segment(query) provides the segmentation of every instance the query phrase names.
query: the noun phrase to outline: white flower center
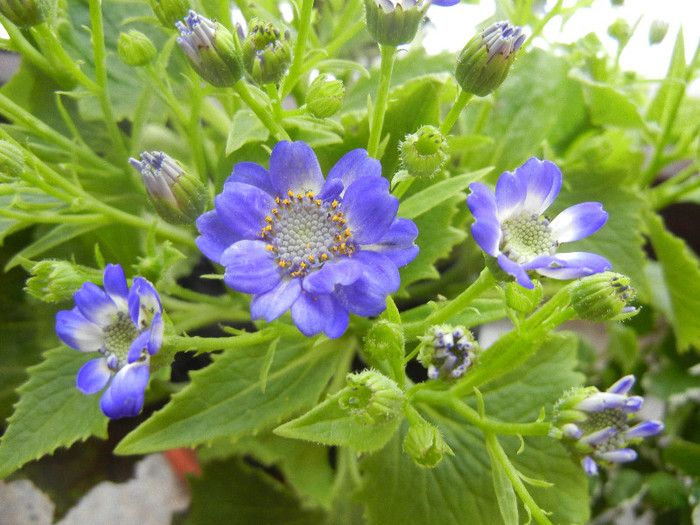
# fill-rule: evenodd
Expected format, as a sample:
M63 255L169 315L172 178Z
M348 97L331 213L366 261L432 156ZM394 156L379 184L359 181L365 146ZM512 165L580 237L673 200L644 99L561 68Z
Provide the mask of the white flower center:
M108 364L113 370L117 370L126 364L130 346L139 334L139 331L127 312L119 311L114 322L104 329L104 341L101 351L107 359Z
M614 429L616 433L603 442L595 446L595 454L597 455L624 447L627 443L623 436L624 432L629 429L628 420L627 415L620 409L608 409L588 414L588 420L577 425L584 431L584 435L589 435L600 430L610 427Z
M552 237L550 226L550 221L546 218L524 214L504 220L501 226L503 235L501 251L518 264L523 264L541 255L553 255L556 251L558 244Z
M316 199L312 191L296 195L288 190L288 199L275 198L278 207L271 210L271 214L266 219L268 225L261 231L261 237L268 242L267 249L275 253L278 265L293 277L306 275L309 269L322 266L325 261L338 256L350 256L356 250L354 245L350 240L351 234L337 200L329 204Z

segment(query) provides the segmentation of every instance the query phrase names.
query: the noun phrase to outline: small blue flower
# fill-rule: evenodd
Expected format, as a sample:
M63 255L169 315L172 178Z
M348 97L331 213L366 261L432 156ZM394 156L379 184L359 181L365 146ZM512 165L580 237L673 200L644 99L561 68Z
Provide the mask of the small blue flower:
M569 207L551 221L542 215L558 195L562 182L562 176L558 167L552 162L532 158L513 172L504 172L499 178L494 195L483 183L470 183L471 194L467 198L468 207L476 220L471 229L475 241L490 256L496 258L499 266L522 286L530 289L534 286L527 272L532 269L541 275L557 279L574 279L610 270L611 264L604 257L586 252L556 253L559 244L578 240L594 233L604 225L608 217L601 204L596 202L586 202Z
M296 326L307 337L323 332L330 338L340 337L347 328L350 313L362 316L376 316L385 309L387 296L397 291L400 285L399 268L415 258L419 248L413 243L419 231L411 220L396 218L399 200L389 194L389 182L381 176L381 164L360 148L344 155L330 171L325 181L313 150L303 142L282 141L275 146L270 156L269 171L255 163L243 162L236 164L221 193L215 199L215 209L202 215L196 223L201 234L196 243L208 258L225 267L224 283L236 291L253 294L251 305L251 318L270 322L289 310Z
M75 293L74 298L76 306L71 310L57 312L55 329L58 336L66 345L83 352L99 351L104 356L90 361L83 366L77 376L76 385L84 394L93 394L103 389L112 380L102 397L100 405L105 415L113 419L135 416L141 411L144 400L144 392L148 382L150 357L156 353L162 345L164 326L160 301L157 291L147 280L137 276L129 290L121 265L109 265L105 267L103 279L104 289L88 281Z

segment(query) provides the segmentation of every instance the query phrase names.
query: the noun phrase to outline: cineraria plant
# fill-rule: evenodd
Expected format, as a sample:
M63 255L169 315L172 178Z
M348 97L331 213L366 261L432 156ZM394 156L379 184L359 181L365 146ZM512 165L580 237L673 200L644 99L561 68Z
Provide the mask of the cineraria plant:
M131 466L129 456L186 450L194 464L185 523L425 524L612 523L621 515L644 515L648 523L690 523L700 512L697 351L700 347L700 267L697 256L698 150L699 102L688 90L700 67L700 50L687 56L683 32L677 31L665 79L646 79L620 65L633 31L622 18L609 29L618 46L612 57L596 34L562 45L546 30L591 5L499 0L489 20L474 20L457 0L371 0L232 3L177 0L0 0L1 48L20 59L0 91L0 237L3 253L0 471L0 492L20 477L32 480L63 506L81 505L74 498L109 476L113 463ZM436 10L461 21L457 52L427 53L421 43ZM95 477L69 490L44 484L51 468L94 473ZM657 20L649 46L672 40Z

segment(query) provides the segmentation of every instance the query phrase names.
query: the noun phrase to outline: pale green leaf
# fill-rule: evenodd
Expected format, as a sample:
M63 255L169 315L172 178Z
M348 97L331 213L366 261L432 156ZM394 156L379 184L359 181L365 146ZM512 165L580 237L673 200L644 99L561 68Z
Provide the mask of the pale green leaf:
M227 156L248 143L255 142L264 142L269 137L269 131L257 117L249 110L239 110L233 117L226 144L225 153Z

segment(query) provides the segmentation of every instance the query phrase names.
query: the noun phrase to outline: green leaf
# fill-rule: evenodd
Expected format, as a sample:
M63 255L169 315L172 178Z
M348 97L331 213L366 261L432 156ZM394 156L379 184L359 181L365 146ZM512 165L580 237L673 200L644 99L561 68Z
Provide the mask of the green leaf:
M269 525L320 525L323 521L324 513L320 511L302 509L300 504L288 488L260 469L254 469L238 460L230 460L225 462L214 462L206 466L200 478L191 478L192 501L188 517L185 523L189 525L207 525L219 523L253 523Z
M498 460L498 456L496 452L492 450L491 444L487 440L486 448L490 461L494 490L498 504L501 516L505 524L513 524L518 523L518 510L516 494L512 485L502 465Z
M687 70L683 32L681 28L678 32L674 46L673 52L669 66L668 72L661 87L649 107L647 114L647 118L665 126L673 111L673 107L677 102L678 98L682 96L685 90L685 81Z
M29 380L18 390L20 397L0 445L0 478L4 478L25 463L55 451L59 447L67 447L78 441L82 441L93 435L106 439L108 421L99 408L99 395L86 396L75 387L76 374L85 362L95 357L63 347L45 352L45 361L28 369Z
M440 428L455 455L447 457L434 469L420 469L401 451L401 443L407 429L405 424L380 453L367 456L361 463L363 477L359 495L365 502L370 525L397 523L405 525L420 525L438 523L442 525L485 524L494 525L502 522L483 436L479 431L448 410L420 407L426 417ZM576 364L576 338L569 334L554 336L545 343L531 359L507 375L481 388L488 417L507 422L535 421L543 405L549 409L565 390L580 382L580 375L572 371ZM550 488L529 487L530 492L540 507L553 513L550 517L554 523L584 523L589 515L587 479L579 464L571 459L559 443L547 437L525 437L525 451L516 456L521 441L514 437L500 437L501 444L515 467L525 475L554 483Z
M628 95L621 93L612 86L598 82L586 77L583 73L575 70L570 76L580 82L584 88L584 93L588 106L593 124L600 126L613 126L625 128L644 128L645 124L635 104L630 100Z
M655 214L649 214L647 222L650 240L662 269L664 279L670 295L671 308L669 320L673 326L677 341L678 350L683 351L693 346L700 348L700 323L698 323L698 315L700 311L700 263L697 257L688 247L685 242L667 231L661 218Z
M340 354L337 341L325 341L310 348L308 341L282 339L278 344L272 365L268 374L265 392L261 391L260 370L265 360L267 345L263 344L234 349L214 356L214 362L202 370L191 373L192 382L182 391L174 395L170 402L122 440L114 451L120 454L134 454L208 443L219 438L236 439L271 427L290 415L314 404L335 370L336 361Z
M274 432L279 435L285 437L305 440L328 445L348 446L358 453L375 451L383 447L394 434L399 426L400 419L394 419L382 425L362 425L345 410L340 407L339 400L346 391L342 390L328 398L305 414L276 428Z
M266 141L269 135L269 131L259 119L249 110L238 110L235 114L232 120L231 126L227 140L225 151L227 156L240 148L247 143L256 142L262 142Z
M664 462L669 463L687 475L695 477L700 477L700 444L684 440L676 437L669 446L662 448L662 453Z

